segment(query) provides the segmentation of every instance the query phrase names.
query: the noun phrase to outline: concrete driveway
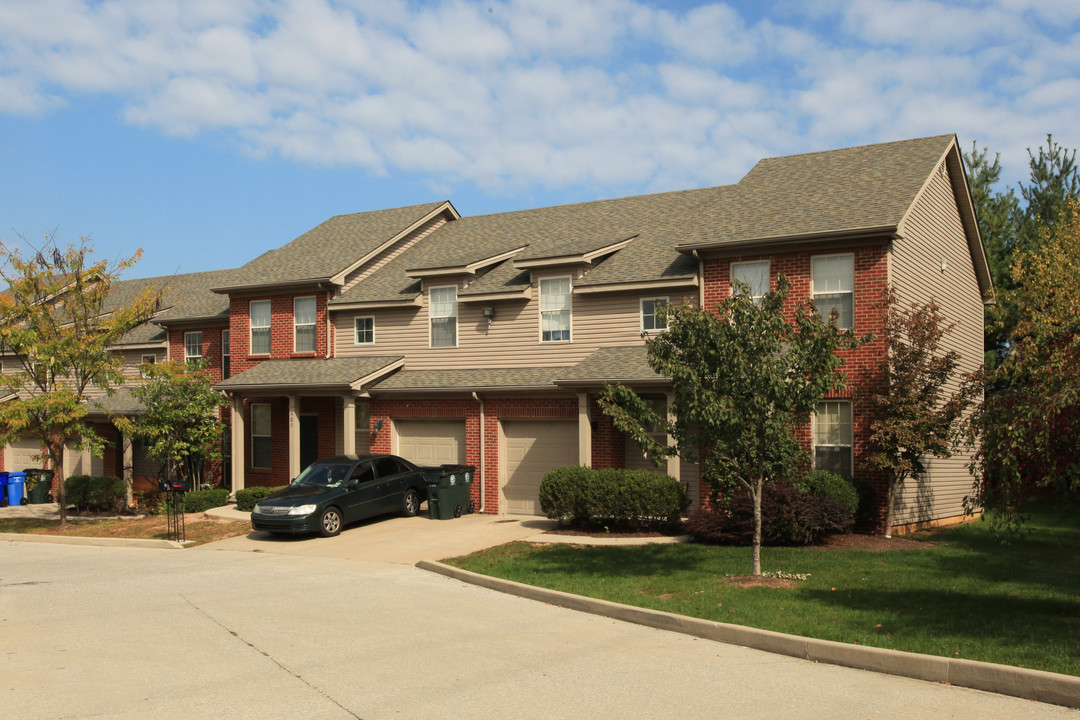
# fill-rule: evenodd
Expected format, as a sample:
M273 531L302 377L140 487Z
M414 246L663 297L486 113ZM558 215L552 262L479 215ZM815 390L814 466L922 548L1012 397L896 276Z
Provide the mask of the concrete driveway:
M467 554L512 541L534 537L554 526L553 522L541 517L472 514L449 520L431 520L425 514L410 518L385 516L347 526L337 537L323 538L314 535L280 538L264 532L255 532L216 542L208 546L212 549L270 553L314 557L326 557L399 563L413 565L422 560L435 560ZM222 519L248 520L250 515L230 509L207 513Z
M14 718L368 718L743 718L980 718L984 720L1079 717L1074 711L1004 696L795 659L589 615L480 588L397 563L273 553L233 552L211 546L179 551L0 542L0 716Z

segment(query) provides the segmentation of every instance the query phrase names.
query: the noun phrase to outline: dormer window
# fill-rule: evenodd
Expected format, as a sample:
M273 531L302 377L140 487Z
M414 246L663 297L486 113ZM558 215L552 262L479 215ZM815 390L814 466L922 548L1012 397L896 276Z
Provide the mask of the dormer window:
M429 297L430 331L430 347L456 347L457 343L456 327L457 311L456 286L431 288Z
M569 276L560 278L541 279L539 283L540 292L541 342L567 342L571 340L571 288Z

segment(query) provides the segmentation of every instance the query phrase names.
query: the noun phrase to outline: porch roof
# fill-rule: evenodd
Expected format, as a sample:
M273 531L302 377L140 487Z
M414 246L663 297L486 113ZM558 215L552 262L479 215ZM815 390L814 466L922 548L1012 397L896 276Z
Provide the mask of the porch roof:
M540 389L555 390L554 379L567 368L555 367L538 367L534 368L508 368L465 370L428 370L402 371L391 376L370 389L372 395L422 391L427 392L449 392L498 391L527 389L531 390Z
M599 349L571 368L565 368L555 381L559 386L596 386L611 383L638 384L667 384L668 380L656 374L648 364L645 345L607 347Z
M280 390L337 391L356 390L400 368L404 362L403 355L354 358L321 358L293 360L267 360L248 370L216 384L214 388L224 391L269 391Z
M118 387L112 395L105 395L87 400L88 410L88 415L92 417L116 415L126 416L139 415L145 413L145 406L133 396L130 387Z

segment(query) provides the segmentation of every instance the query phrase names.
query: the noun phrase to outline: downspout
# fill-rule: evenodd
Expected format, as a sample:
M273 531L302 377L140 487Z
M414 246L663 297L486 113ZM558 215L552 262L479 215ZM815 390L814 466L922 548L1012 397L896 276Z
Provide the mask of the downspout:
M472 394L473 399L479 403L480 409L479 419L480 427L479 435L480 441L480 477L481 481L479 494L480 500L479 513L483 514L485 509L485 491L484 487L485 473L485 459L486 455L485 450L485 404L483 399L474 391Z
M704 266L704 261L697 249L696 248L691 251L693 256L697 259L698 263L699 293L699 308L704 309L705 303L705 289Z
M326 310L326 344L327 342L326 354L327 360L333 356L332 347L332 334L331 336L332 326L330 316L330 309L329 304L332 297L333 289L328 289L326 292L327 297Z

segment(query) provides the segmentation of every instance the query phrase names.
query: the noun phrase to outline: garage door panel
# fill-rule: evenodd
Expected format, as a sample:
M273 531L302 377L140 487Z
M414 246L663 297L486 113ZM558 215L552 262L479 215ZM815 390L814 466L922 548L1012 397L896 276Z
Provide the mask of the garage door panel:
M402 420L393 422L396 429L398 455L420 466L428 466L463 463L465 458L465 424L463 420L449 421L434 421Z
M545 474L555 467L578 464L578 428L575 422L548 423L536 422L504 422L503 427L505 443L506 471L506 481L503 487L503 495L506 505L506 512L513 514L542 514L538 498L539 486Z

